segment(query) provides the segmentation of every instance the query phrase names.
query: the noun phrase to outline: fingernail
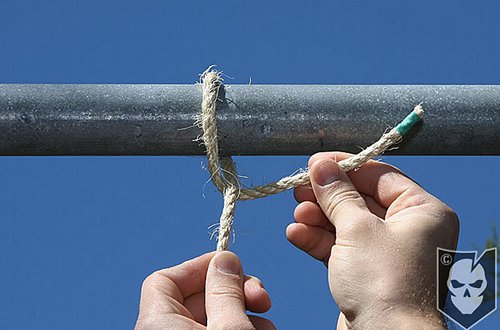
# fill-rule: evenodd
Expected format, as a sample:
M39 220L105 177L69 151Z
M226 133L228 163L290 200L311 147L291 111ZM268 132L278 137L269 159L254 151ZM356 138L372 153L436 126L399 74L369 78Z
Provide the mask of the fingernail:
M214 262L216 268L220 271L227 274L239 275L241 270L241 266L238 257L234 254L227 251L223 251L216 254Z
M325 186L332 183L337 180L340 176L340 169L337 164L332 160L325 160L317 164L314 173L314 178L317 184L321 186Z

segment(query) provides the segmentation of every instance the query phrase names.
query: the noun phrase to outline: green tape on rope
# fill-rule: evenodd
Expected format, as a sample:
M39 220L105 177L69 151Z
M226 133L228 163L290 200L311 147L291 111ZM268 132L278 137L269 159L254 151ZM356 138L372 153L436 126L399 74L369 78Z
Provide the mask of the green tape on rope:
M399 124L394 128L403 136L409 132L416 124L422 120L422 118L414 111L413 111Z

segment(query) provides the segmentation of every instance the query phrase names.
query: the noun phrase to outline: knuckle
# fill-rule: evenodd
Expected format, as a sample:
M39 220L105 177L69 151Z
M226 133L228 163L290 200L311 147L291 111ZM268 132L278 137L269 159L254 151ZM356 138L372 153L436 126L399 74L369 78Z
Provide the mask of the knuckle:
M312 164L318 159L322 156L323 152L319 152L314 154L309 158L308 165L308 167L312 167Z
M143 289L144 288L153 287L157 285L159 281L165 277L162 275L161 275L160 271L155 271L147 276L144 280L142 284Z
M249 284L256 285L262 287L263 287L263 284L261 280L257 277L251 275L247 275L247 281Z
M426 193L423 189L419 187L411 186L405 191L404 196L405 194L404 199L406 203L406 207L416 206L421 205L427 202L428 202L428 193Z
M244 299L242 290L241 288L229 285L220 285L213 287L208 289L208 290L207 294L211 296L218 297L220 297L224 299L231 299L231 300L235 299L242 300Z
M446 217L454 226L458 227L459 225L459 219L457 213L452 209L450 207L446 206L444 212L446 216Z
M334 193L329 196L329 203L327 209L327 215L333 218L336 216L346 203L353 202L359 202L361 197L357 191L351 190L341 190ZM333 183L337 185L337 182Z
M428 207L426 212L429 218L429 225L428 230L432 231L436 233L445 233L447 237L452 238L455 243L452 244L456 245L456 241L458 237L460 226L460 222L457 213L446 204L442 201L435 197L429 194L429 202Z
M458 234L460 223L457 213L452 209L448 206L446 204L442 203L442 208L441 213L443 214L443 218L446 225L451 232L455 232Z
M337 158L341 156L342 153L341 152L333 151L330 151L326 152L318 152L314 154L309 158L308 163L308 167L312 167L312 165L316 162L321 159L332 159L336 161L337 161Z
M148 317L143 317L139 316L139 319L138 319L134 328L134 330L148 330L155 329L155 327L157 322L152 318Z
M150 289L160 289L164 287L166 285L170 285L171 283L171 279L170 279L164 269L164 270L158 270L152 273L146 277L142 284L142 291L144 291Z

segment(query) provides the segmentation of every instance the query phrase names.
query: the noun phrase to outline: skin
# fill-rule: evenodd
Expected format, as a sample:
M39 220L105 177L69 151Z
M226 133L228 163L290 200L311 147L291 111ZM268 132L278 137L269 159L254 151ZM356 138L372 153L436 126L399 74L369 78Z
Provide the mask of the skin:
M347 173L339 170L336 162L351 156L343 152L317 153L309 161L311 172L311 188L302 187L295 189L295 196L299 204L294 211L295 223L288 226L286 233L290 242L327 266L330 290L341 311L338 321L338 329L445 329L445 323L436 308L436 247L455 249L458 240L459 224L457 216L451 209L397 169L385 163L370 161L358 170Z
M358 170L347 173L340 171L336 162L351 156L346 153L330 152L316 154L308 161L311 172L311 187L300 187L295 190L295 197L299 203L294 212L295 222L287 227L286 234L291 243L327 266L330 290L341 311L336 329L446 329L444 320L436 308L436 248L456 249L459 225L457 215L442 202L427 192L397 169L385 163L370 161ZM248 316L246 312L262 313L270 309L271 303L269 296L257 278L243 275L240 260L230 251L208 253L173 267L158 271L147 277L142 286L140 309L136 329L276 329L271 321L257 316Z
M258 329L266 330L275 328L272 322L259 316L247 316L246 311L261 313L268 311L271 306L271 301L260 280L251 276L244 276L240 260L234 253L227 251L217 253L213 252L205 254L173 267L157 271L147 277L142 286L139 314L135 329L139 330L154 329L234 329L243 330Z

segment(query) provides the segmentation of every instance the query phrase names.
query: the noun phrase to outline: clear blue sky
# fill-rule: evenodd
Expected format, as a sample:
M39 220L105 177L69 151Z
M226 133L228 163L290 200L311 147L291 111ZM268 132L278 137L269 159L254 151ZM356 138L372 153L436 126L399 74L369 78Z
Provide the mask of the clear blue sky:
M194 83L206 66L216 63L238 83L251 83L364 84L500 84L500 2L496 0L468 1L449 0L439 1L209 1L1 0L0 5L0 83ZM136 318L141 281L149 272L180 262L214 248L216 242L209 240L208 227L218 221L222 196L207 181L209 175L202 167L204 157L1 157L0 166L0 323L6 329L131 329ZM240 255L246 272L261 277L273 300L273 308L267 315L281 329L325 329L334 327L338 311L328 291L325 267L289 245L283 231L293 219L294 200L290 192L262 200L240 203L235 220L236 241L231 249ZM461 218L460 248L469 249L483 245L493 223L500 225L498 207L500 198L499 157L383 157L387 161L399 167L456 210ZM263 183L290 173L307 163L305 157L237 157L240 172L250 177L249 183ZM500 322L498 311L476 329L498 329Z

